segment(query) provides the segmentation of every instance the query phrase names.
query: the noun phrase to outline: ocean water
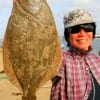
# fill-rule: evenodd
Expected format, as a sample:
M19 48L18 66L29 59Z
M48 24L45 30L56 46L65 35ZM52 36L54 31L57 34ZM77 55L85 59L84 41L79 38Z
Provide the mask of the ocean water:
M93 52L92 50L92 52L98 55L99 54L100 56L100 38L95 38L92 43Z

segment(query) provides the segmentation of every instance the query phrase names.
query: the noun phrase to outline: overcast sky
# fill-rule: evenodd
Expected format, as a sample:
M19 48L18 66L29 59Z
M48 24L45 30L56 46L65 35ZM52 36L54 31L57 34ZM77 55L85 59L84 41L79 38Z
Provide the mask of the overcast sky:
M63 37L63 18L64 14L69 12L71 10L82 8L84 8L88 10L94 18L95 22L96 20L97 28L97 33L100 34L100 29L99 31L100 27L100 1L98 0L47 0L48 3L53 13L53 14L57 28L59 35L62 35ZM9 17L11 13L12 5L12 0L1 0L0 3L0 38L4 38L3 37L5 33L6 28Z

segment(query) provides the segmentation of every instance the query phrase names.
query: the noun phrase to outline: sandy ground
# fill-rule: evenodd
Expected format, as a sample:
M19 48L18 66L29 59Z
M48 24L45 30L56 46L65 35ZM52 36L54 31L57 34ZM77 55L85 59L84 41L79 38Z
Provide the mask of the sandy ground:
M2 73L3 69L3 63L2 54L2 50L0 47L0 100L21 100L21 98L22 96L20 91L8 80L6 75L3 71ZM45 85L41 87L37 92L37 100L49 100L50 94L51 85L51 81L48 81L48 82L44 84Z

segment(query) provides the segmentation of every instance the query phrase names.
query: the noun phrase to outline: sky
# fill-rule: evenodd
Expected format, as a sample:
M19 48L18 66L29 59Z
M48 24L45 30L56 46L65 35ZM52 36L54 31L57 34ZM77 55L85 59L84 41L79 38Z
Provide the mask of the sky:
M58 33L61 36L63 36L63 17L66 13L67 15L69 11L82 8L88 10L93 17L95 22L96 22L97 28L97 34L100 34L100 30L99 32L100 26L100 1L98 0L47 0L49 6L53 14L54 19ZM2 0L0 3L0 39L3 39L7 25L11 12L12 8L13 0Z

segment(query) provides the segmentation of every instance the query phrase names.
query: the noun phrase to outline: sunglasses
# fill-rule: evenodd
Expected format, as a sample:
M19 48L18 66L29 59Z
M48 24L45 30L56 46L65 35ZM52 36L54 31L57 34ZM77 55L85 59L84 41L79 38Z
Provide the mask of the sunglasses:
M83 25L79 25L72 27L68 28L68 32L72 34L76 34L80 32L81 29L84 29L85 32L93 32L94 28L95 27L91 24L81 24Z

